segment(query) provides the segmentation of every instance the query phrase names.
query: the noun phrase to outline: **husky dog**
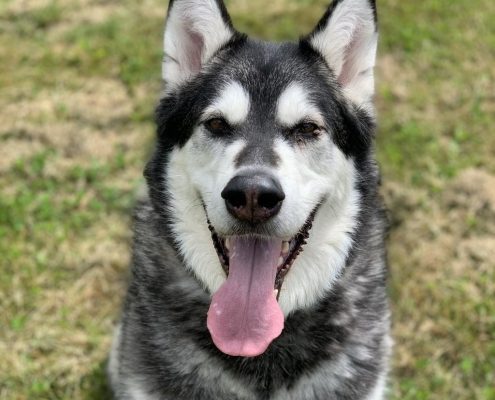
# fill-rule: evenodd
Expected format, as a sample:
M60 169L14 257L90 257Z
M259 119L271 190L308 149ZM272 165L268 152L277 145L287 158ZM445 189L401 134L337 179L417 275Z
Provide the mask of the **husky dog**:
M131 282L109 361L109 376L115 397L122 400L207 399L377 400L384 397L390 350L388 301L386 295L385 214L378 193L379 175L374 156L373 70L377 43L377 20L374 0L334 0L312 33L295 43L273 43L250 39L234 29L222 0L177 0L170 2L165 33L163 71L166 89L157 109L157 141L155 151L145 170L150 195L136 209Z

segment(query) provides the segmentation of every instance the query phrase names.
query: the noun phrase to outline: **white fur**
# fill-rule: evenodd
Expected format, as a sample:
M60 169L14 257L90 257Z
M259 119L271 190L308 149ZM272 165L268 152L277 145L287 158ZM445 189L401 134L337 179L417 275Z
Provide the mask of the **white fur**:
M144 384L135 379L131 379L126 381L125 386L126 388L125 393L128 399L133 400L160 400L161 398L156 395L153 395L146 392Z
M318 369L302 376L289 391L285 388L281 389L274 394L273 400L310 400L327 398L322 396L322 392L334 391L340 384L344 380L348 379L353 376L353 369L351 361L347 355L341 353L335 360L327 361ZM336 372L331 375L328 374L329 369ZM315 392L315 386L319 391ZM331 397L327 400L333 400Z
M372 109L371 103L374 92L374 82L373 69L375 62L378 36L376 29L373 12L368 0L345 0L338 4L329 19L324 29L314 34L310 41L314 48L322 54L342 85L348 98L360 106Z
M206 145L204 129L198 127L192 137L182 149L174 149L170 157L167 179L171 198L170 213L173 219L173 229L181 252L188 266L213 294L217 290L226 278L213 245L201 199L206 203L210 218L215 217L215 210L226 208L220 194L234 173L234 159L244 146L243 141L237 141L226 147L221 143L210 145Z
M322 135L319 139L301 146L292 146L280 139L275 142L275 150L280 160L279 165L269 171L279 179L286 196L280 211L273 221L274 236L286 239L294 237L304 224L315 207L324 199L313 225L308 242L303 252L296 260L285 280L279 300L282 309L286 315L296 309L311 306L328 291L344 266L346 256L352 243L351 238L359 208L359 196L355 184L356 172L353 164L333 143L328 135ZM210 221L220 235L227 235L235 221L226 208L221 193L229 180L246 168L236 169L235 159L245 146L243 139L227 145L220 141L211 140L203 127L198 126L191 138L182 149L176 149L171 153L167 177L171 199L170 214L173 219L173 229L180 249L187 265L213 294L219 288L226 278L213 246L201 200L205 204ZM240 91L236 84L231 86L225 93L231 93ZM290 90L299 95L304 92L295 84ZM215 108L223 100L216 100L209 109ZM301 104L299 108L305 111L312 109Z
M341 355L336 360L325 363L338 374L328 377L327 368L322 368L316 372L303 376L289 393L286 389L281 389L274 395L274 399L281 400L306 400L320 398L318 393L314 393L313 385L326 388L328 390L333 390L338 386L341 381L353 375L353 367L351 366L349 357L345 355ZM366 400L384 400L386 391L386 374L384 373L379 376L378 380Z
M318 110L310 101L307 94L302 85L298 83L291 83L282 93L278 99L276 116L279 123L287 127L291 127L304 120L311 120L319 125L323 125L323 118Z
M370 394L367 398L367 400L383 400L385 395L386 389L386 374L382 374L379 378L375 386Z
M217 3L213 0L181 0L173 3L168 15L164 37L164 47L165 55L162 67L162 77L167 83L167 90L174 88L179 84L189 79L200 71L201 67L209 60L219 48L229 41L233 34L232 30L224 21Z
M302 253L298 256L284 281L279 300L282 309L286 315L296 309L311 306L327 292L344 267L347 254L352 244L351 236L356 224L356 218L359 211L359 195L355 185L356 174L353 162L347 159L339 149L331 144L328 136L313 145L322 149L322 159L312 160L309 154L315 154L315 150L293 148L282 140L277 141L275 149L281 160L278 175L287 196L283 204L281 218L295 221L302 226L312 210L324 196L326 200L320 207L311 229L308 241Z
M246 90L237 81L233 81L228 83L222 88L218 97L214 103L205 110L202 120L206 120L213 116L223 116L230 124L234 125L242 123L247 118L250 107L250 97Z

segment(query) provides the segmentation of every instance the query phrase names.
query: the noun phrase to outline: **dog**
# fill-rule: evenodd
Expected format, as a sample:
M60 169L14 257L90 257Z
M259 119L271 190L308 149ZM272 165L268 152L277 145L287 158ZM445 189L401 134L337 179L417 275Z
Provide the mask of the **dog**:
M387 270L385 243L387 218L379 193L379 172L374 156L374 74L377 43L377 14L374 0L334 0L312 32L295 43L274 43L251 39L235 30L222 0L172 0L169 6L164 37L163 78L166 86L156 112L157 144L145 171L149 195L139 201L135 212L132 273L121 320L115 334L108 367L110 384L116 400L212 399L377 400L385 397L391 344L389 303L386 292Z

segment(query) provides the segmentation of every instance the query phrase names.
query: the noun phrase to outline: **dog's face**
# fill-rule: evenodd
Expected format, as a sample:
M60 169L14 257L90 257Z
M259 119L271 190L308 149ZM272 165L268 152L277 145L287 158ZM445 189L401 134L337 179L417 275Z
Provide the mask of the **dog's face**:
M234 30L223 4L215 0L175 0L170 4L165 37L163 76L167 86L157 114L159 135L158 148L146 171L155 207L169 218L176 243L187 265L213 295L208 324L214 343L224 352L233 355L251 356L260 354L282 330L284 315L298 308L310 306L327 291L345 264L360 207L359 162L369 155L373 123L372 109L373 73L377 37L374 4L367 0L336 0L312 33L298 43L273 44L248 39Z

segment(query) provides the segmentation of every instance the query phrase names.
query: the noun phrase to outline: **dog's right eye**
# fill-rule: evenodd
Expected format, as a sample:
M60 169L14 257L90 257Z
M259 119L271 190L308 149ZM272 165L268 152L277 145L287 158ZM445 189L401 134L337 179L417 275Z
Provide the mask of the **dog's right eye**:
M204 123L204 124L209 131L215 135L221 136L229 134L232 130L232 129L228 123L222 118L213 118L208 120Z

